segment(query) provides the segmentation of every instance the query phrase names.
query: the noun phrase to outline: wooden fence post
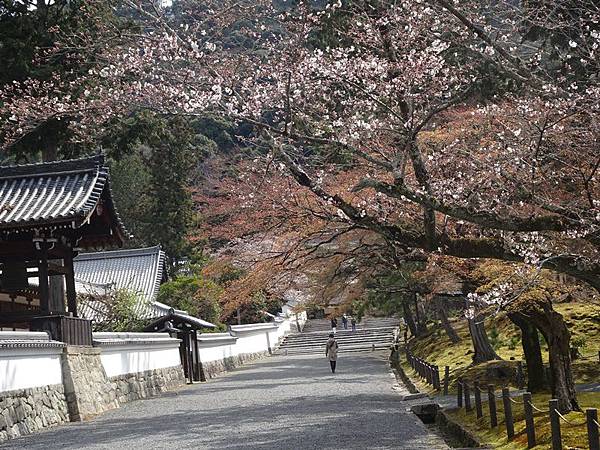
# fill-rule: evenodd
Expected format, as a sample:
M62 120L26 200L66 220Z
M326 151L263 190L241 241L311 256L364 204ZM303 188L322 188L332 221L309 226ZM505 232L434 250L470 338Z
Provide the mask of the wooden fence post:
M513 420L510 393L508 388L502 388L502 395L504 410L505 419L505 423L507 434L508 440L511 440L514 436L514 424Z
M463 391L462 378L458 378L457 381L457 406L458 408L462 408L463 404Z
M498 425L497 418L496 398L494 391L494 385L488 385L488 403L490 415L490 428L494 428Z
M535 428L533 412L532 401L532 395L528 392L523 393L524 414L525 412L526 431L528 444L528 448L533 448L536 444Z
M439 366L435 365L434 368L434 386L437 391L439 391L441 387L440 384L440 379Z
M469 385L465 381L463 389L464 397L465 410L468 412L472 410L471 400L470 389Z
M449 366L445 366L444 375L444 384L443 393L444 395L448 395L449 381L449 370L450 370Z
M600 443L598 425L598 418L597 409L593 408L588 408L590 409L586 409L587 427L588 439L588 445L590 450L600 450Z
M481 391L479 387L479 383L475 381L474 386L475 405L476 411L476 416L478 419L483 417L482 405L481 398Z
M562 450L562 442L560 424L560 419L558 415L558 399L551 399L549 402L549 410L551 430L552 442L552 450Z

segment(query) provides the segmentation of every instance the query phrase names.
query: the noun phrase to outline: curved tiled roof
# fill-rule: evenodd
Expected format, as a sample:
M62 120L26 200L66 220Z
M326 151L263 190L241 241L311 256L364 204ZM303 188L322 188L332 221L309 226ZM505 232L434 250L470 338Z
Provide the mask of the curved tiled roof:
M164 261L165 255L159 246L145 248L95 252L79 254L73 261L77 291L83 293L94 291L98 288L111 289L126 289L137 293L143 301L139 306L137 312L143 317L153 317L164 313L169 307L155 301L163 277Z
M123 237L128 235L113 205L109 185L109 170L102 155L85 158L53 162L0 167L0 229L8 230L12 228L35 227L68 224L77 227L81 226L90 216L95 209L104 193L106 204L117 223L117 231L121 232Z
M160 246L153 247L84 253L80 253L74 260L74 268L76 281L94 285L111 285L117 288L125 288L139 293L148 301L155 300L162 278L165 255Z

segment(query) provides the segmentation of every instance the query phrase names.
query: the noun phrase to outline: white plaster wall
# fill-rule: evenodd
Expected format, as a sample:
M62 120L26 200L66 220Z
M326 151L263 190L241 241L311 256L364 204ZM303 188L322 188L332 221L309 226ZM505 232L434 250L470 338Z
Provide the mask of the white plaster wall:
M172 367L180 365L179 346L179 341L175 340L175 346L155 345L150 344L140 345L118 345L102 347L101 361L107 376L112 377L120 375L142 372L150 370Z
M201 336L199 343L200 360L203 362L209 362L221 360L238 355L239 348L236 344L236 339L227 334L221 332L222 338L211 336L210 340L206 341Z
M236 347L239 354L245 354L265 352L276 347L278 343L278 336L277 336L279 324L276 322L269 322L271 323L251 324L231 327L232 334L237 337Z
M8 391L38 387L58 384L62 384L62 375L60 354L63 348L16 348L14 349L0 349L0 393Z
M102 333L93 333L94 345L101 348L102 352L100 358L107 376L111 377L142 372L152 370L173 367L180 365L179 346L181 340L172 338L166 333Z

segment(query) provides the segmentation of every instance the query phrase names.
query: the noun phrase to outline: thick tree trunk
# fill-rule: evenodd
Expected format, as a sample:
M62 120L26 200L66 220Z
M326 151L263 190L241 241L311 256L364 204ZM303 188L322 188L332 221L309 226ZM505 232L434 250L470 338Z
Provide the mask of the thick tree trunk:
M450 323L447 312L445 301L440 297L436 297L435 303L437 314L444 329L451 342L455 344L461 341L459 336L454 329Z
M515 309L515 312L521 315L523 320L527 320L540 330L546 340L548 347L551 375L550 384L553 397L558 400L560 412L567 412L580 409L577 400L574 380L572 374L570 352L570 334L561 314L553 310L552 303L547 300L542 303L539 301L524 305L519 309Z
M417 327L411 310L407 299L402 299L401 304L402 304L403 316L408 327L413 337L416 337L418 334Z
M414 303L416 318L416 322L418 335L423 335L427 333L426 317L424 309L420 304L419 299L416 293L412 293Z
M574 381L572 373L570 353L570 335L561 317L561 324L556 323L556 327L548 337L549 356L551 372L551 389L553 396L559 400L559 409L564 412L580 409L577 401Z
M519 314L509 313L508 316L512 322L520 328L522 335L522 345L527 368L528 383L527 386L529 392L538 392L547 389L547 381L545 376L541 350L537 328L527 320L525 320Z
M474 350L473 362L476 364L497 359L501 359L495 352L488 339L485 329L483 319L482 317L477 317L473 319L469 318L468 321L469 328Z

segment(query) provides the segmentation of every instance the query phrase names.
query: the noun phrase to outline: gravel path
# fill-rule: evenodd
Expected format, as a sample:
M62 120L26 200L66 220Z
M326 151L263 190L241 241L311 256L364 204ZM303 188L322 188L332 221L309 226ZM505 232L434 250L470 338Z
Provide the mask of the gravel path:
M341 356L338 362L338 373L330 374L327 359L317 356L272 357L241 368L207 383L194 385L151 399L133 402L86 423L72 423L5 443L0 449L19 448L31 450L78 449L109 449L113 450L148 449L340 449L447 449L445 445L406 409L398 394L391 389L395 381L389 372L383 355L376 352Z

